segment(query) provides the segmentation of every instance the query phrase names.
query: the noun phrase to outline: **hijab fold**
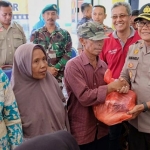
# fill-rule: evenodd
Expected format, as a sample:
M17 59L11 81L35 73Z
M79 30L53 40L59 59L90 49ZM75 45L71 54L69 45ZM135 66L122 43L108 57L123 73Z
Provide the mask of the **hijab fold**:
M30 43L29 43L19 46L15 53L14 58L13 68L11 82L12 86L18 105L21 117L23 128L23 133L25 138L30 138L35 136L49 133L54 132L60 130L66 130L66 127L69 131L69 126L68 121L67 114L62 101L64 101L64 97L55 78L48 72L47 73L45 78L40 80L38 79L34 79L32 76L32 66L31 68L32 60L32 56L34 48L38 46L44 53L46 55L44 48L40 45Z

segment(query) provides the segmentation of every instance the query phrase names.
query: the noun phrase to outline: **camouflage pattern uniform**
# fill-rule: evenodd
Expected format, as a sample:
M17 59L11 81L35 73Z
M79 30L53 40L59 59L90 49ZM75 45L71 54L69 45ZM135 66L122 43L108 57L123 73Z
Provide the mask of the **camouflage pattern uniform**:
M58 27L56 27L55 31L54 31L51 33L49 33L45 26L41 28L33 33L32 34L30 40L31 41L36 44L40 44L45 48L48 58L48 64L50 67L54 67L57 69L59 69L58 74L56 77L57 80L60 84L62 81L62 77L64 76L64 72L65 66L67 62L71 57L71 52L72 42L70 34L65 30Z
M89 21L93 21L92 20L91 18L84 17L78 22L77 27L78 29L78 26L83 24Z
M110 38L109 37L105 35L104 26L105 25L100 24L97 22L87 22L82 25L78 27L77 33L79 37L92 40L101 40L106 38Z
M105 25L103 25L103 28L106 36L113 32L113 29L112 28ZM82 49L82 45L79 41L78 44L77 49ZM93 20L92 22L94 22ZM90 21L90 20L89 19L89 21ZM87 22L88 22L88 21L87 20ZM98 22L97 21L97 23L98 23ZM100 24L100 23L99 22L99 24ZM81 23L81 25L82 25L82 24Z
M92 19L90 18L84 17L78 22L77 27L77 28L81 25L87 22L92 21ZM79 40L78 38L78 42L77 49L82 49L82 45Z

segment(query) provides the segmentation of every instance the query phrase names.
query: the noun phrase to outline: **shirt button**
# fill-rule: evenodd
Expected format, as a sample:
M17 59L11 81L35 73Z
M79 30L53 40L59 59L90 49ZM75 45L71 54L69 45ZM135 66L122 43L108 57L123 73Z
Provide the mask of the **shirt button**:
M9 38L6 39L9 40Z
M11 47L11 45L8 46Z
M12 54L12 52L9 53Z
M96 85L96 83L93 84Z
M97 123L97 127L99 124L100 123Z

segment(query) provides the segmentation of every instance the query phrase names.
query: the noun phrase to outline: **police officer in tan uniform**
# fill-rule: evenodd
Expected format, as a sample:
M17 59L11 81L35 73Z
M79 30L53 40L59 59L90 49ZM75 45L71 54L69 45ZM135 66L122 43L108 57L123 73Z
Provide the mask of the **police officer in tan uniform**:
M12 65L13 63L13 59L15 50L21 45L25 43L26 43L26 38L22 27L17 23L12 21L12 7L11 3L4 1L0 1L0 66L7 65Z
M135 19L138 28L138 32L142 40L137 41L136 43L130 46L126 60L122 71L120 76L126 80L131 86L131 90L135 91L137 95L137 104L133 109L126 113L131 114L132 114L132 118L129 122L129 150L150 150L150 3L149 3L145 5L140 9L140 11L139 16Z

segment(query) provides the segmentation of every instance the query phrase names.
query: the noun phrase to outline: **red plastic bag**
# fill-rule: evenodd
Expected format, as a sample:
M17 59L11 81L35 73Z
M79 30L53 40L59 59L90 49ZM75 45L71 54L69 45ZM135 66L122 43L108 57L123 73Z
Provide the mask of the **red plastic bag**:
M100 121L108 125L112 125L120 123L123 121L130 119L133 116L131 115L127 115L127 112L130 110L135 106L136 102L136 95L133 91L129 90L130 91L126 94L121 94L117 92L113 92L107 95L106 99L104 104L100 104L95 106L93 106L94 113L96 118ZM114 81L114 78L113 80L111 72L108 68L105 73L104 80L106 83L110 83L110 82Z

